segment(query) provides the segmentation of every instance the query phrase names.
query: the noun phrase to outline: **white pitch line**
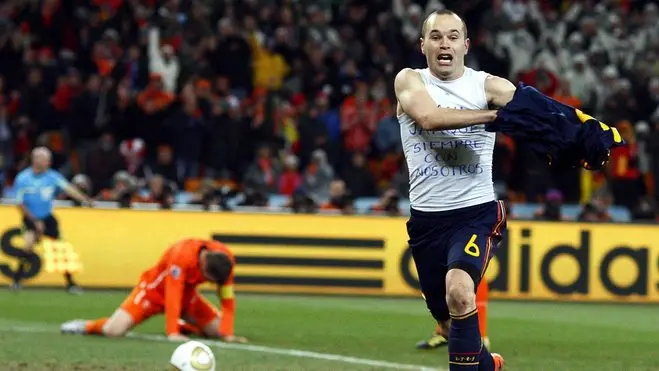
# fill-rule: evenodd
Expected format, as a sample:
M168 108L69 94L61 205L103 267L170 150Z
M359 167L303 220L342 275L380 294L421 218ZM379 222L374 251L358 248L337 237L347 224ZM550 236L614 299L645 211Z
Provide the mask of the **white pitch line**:
M287 348L279 348L256 345L227 343L215 340L201 339L196 339L214 347L253 352L276 354L304 358L333 361L344 363L355 364L383 368L401 370L432 371L447 371L446 369L438 368L433 368L421 365L406 364L361 358L340 355L327 353L323 353ZM9 331L30 333L51 333L55 332L51 327L39 326L13 326L6 329ZM172 342L167 337L160 335L129 333L128 337L144 340L163 342Z

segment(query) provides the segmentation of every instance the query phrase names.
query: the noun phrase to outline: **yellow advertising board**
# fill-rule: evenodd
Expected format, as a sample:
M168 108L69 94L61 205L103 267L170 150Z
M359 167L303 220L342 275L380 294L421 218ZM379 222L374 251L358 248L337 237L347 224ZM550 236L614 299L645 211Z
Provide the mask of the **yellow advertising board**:
M491 286L495 297L516 298L597 301L659 302L659 225L554 223L544 222L512 222L507 239L490 266L486 275Z
M383 218L379 217L220 213L150 210L113 210L62 208L56 210L63 238L73 246L80 257L84 268L76 277L84 287L133 287L142 271L154 264L164 249L179 239L188 237L215 238L229 245L237 256L236 281L238 291L418 296L419 292L414 263L407 245L405 218ZM507 234L486 274L490 284L492 297L510 299L653 302L659 303L659 226L526 222L510 221ZM14 206L0 206L0 276L8 281L17 264L21 245L19 212ZM37 262L30 268L28 284L42 286L60 286L64 282L60 274L46 272Z
M165 249L179 239L193 237L217 239L229 245L237 256L236 283L239 290L328 293L385 294L385 243L394 228L402 229L397 235L404 234L404 224L392 220L385 224L391 226L376 234L372 228L383 224L373 224L373 218L354 218L348 224L346 219L329 216L320 217L310 216L195 212L152 210L111 210L68 208L59 208L54 213L59 221L62 237L74 247L83 264L83 271L76 276L81 285L88 287L131 287L136 283L141 272L154 264ZM0 227L3 254L0 254L0 271L7 280L17 265L21 245L19 212L14 206L0 206ZM28 284L43 286L62 285L62 275L46 273L38 269L32 269Z

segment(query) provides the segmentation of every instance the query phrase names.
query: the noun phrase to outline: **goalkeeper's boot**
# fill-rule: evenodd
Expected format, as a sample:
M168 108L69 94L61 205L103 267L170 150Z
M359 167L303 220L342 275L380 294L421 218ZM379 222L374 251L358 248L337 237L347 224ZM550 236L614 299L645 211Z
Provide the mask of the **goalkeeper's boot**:
M86 321L81 319L74 320L68 321L61 325L60 330L63 334L78 334L76 335L86 334Z
M448 340L443 336L438 333L434 333L429 339L417 343L416 348L419 349L435 349L444 346L448 346Z

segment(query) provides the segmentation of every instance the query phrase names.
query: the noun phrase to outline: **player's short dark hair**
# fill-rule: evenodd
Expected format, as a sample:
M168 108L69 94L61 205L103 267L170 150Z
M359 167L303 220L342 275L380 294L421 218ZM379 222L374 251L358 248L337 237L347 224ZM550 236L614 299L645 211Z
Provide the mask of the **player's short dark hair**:
M208 251L208 253L206 256L206 273L214 279L216 283L220 284L224 284L229 277L233 269L234 264L228 255L220 252L212 251Z
M466 24L464 20L456 13L450 10L446 9L442 9L434 11L427 15L422 24L421 29L421 38L425 37L427 26L429 20L432 15L452 15L458 17L462 22L464 37L466 40L468 37L468 33Z

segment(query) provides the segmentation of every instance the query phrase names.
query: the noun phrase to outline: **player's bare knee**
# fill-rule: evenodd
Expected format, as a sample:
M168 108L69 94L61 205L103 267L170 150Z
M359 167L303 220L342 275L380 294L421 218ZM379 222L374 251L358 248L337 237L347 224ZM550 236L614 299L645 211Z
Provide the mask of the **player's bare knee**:
M102 331L105 336L112 337L120 337L126 335L128 331L132 328L133 324L133 320L130 314L119 308L108 320L103 326Z
M23 242L24 240L23 249L26 252L31 253L33 252L36 241L36 237L34 233L35 232L26 232L23 236Z
M452 269L447 275L447 294L446 298L449 309L450 312L457 315L465 314L472 310L476 307L475 300L475 293L473 280L467 272L457 269Z
M474 308L475 308L475 294L472 292L470 292L463 287L457 285L450 288L447 294L447 301L450 312L458 315L466 313Z
M117 323L109 324L111 323L106 323L103 327L102 331L105 336L110 337L119 337L123 336L127 333L127 329L122 326L115 324Z

